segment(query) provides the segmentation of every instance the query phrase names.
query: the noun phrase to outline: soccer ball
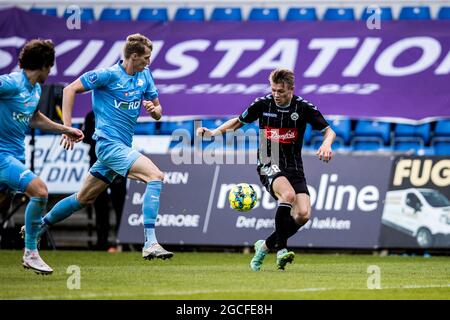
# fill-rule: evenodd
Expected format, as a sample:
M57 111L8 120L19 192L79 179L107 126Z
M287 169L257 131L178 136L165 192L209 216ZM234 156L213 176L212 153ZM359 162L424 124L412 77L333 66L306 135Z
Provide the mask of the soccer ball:
M255 205L257 201L257 196L255 191L253 187L246 183L241 183L236 185L230 190L229 195L229 200L231 208L240 212L245 212L251 210Z

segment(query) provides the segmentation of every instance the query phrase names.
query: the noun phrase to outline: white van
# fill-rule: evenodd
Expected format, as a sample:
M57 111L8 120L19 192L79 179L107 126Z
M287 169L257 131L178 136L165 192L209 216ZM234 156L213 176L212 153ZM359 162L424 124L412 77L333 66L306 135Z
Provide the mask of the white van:
M424 248L438 245L441 246L450 246L450 202L445 195L434 189L418 188L410 188L408 189L392 191L387 192L382 219L382 223L415 237L419 246Z

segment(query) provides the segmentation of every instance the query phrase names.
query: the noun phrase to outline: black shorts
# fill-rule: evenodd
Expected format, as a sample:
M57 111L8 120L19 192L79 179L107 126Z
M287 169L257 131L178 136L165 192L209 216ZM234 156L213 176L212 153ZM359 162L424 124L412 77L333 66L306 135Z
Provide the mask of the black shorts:
M273 170L263 170L263 168L258 171L261 183L263 184L266 189L272 196L276 200L278 200L273 190L272 185L275 179L281 176L283 176L287 178L294 190L296 194L303 193L309 195L309 193L306 180L302 171L290 170L283 169ZM267 174L262 173L266 172Z

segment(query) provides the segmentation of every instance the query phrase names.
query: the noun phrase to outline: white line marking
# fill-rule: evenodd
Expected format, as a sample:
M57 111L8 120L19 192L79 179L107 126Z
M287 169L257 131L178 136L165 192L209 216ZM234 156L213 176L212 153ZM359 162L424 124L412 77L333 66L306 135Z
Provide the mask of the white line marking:
M208 204L205 220L204 226L203 229L203 233L206 233L208 226L210 215L214 198L214 195L218 178L220 167L219 165L216 165L211 191Z
M168 295L177 296L188 295L230 293L270 293L266 290L224 290L220 290L201 290L179 291L163 291L144 293L146 292L138 293L91 293L75 294L51 296L38 296L14 298L14 299L25 300L59 299L74 299L112 297L134 297L163 296ZM365 288L309 288L287 289L279 289L271 290L271 292L287 293L303 292L334 291L344 291L361 290L374 291L398 289L415 289L438 288L450 288L450 284L445 284L443 285L411 285L384 287L380 289L375 289L373 290Z

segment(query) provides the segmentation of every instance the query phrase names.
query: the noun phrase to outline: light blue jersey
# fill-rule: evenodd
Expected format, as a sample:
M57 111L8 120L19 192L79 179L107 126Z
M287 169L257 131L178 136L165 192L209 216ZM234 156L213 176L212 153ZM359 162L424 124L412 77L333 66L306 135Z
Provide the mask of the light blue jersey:
M102 138L124 143L127 146L131 147L134 128L140 113L143 98L147 100L153 100L159 96L149 69L145 68L142 72L138 72L132 76L126 73L122 65L122 60L111 67L87 72L80 77L81 82L86 90L93 90L92 101L93 109L95 116L95 132L92 139Z
M1 75L0 78L0 153L7 154L21 161L25 160L25 147L24 143L26 130L29 128L29 123L37 108L41 94L41 88L39 84L31 85L24 71Z

